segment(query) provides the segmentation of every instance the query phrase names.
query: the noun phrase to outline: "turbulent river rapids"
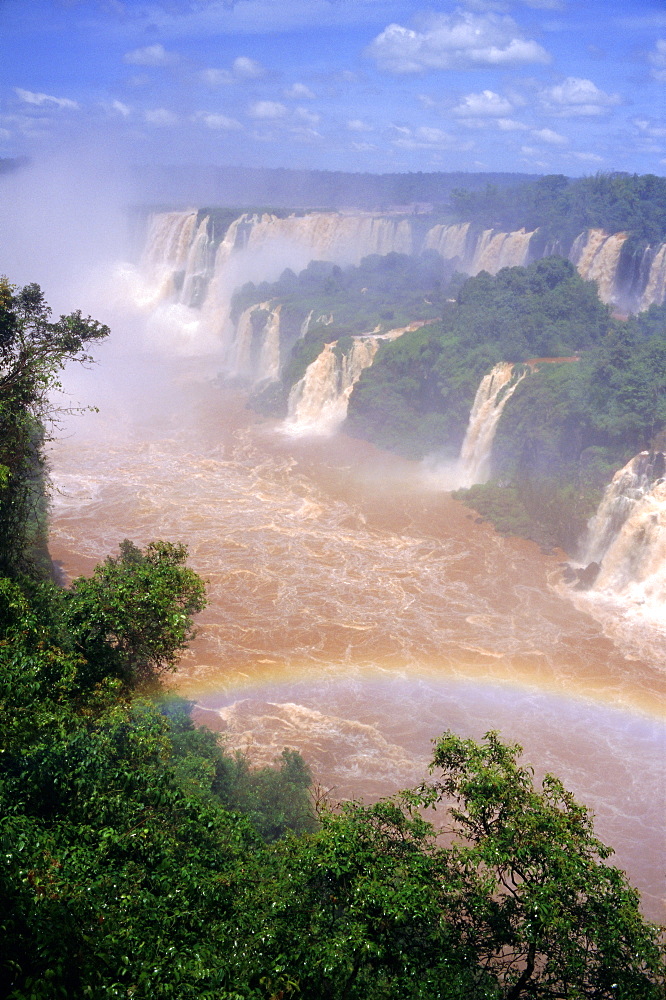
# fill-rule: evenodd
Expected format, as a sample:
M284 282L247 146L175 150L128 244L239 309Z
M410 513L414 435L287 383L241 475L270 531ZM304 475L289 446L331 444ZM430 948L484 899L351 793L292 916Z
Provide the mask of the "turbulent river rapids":
M199 634L170 684L196 705L195 718L224 733L229 746L247 749L256 761L269 762L286 746L300 749L330 799L388 794L418 782L427 772L431 740L447 729L478 738L491 728L522 744L538 776L551 770L595 812L597 834L616 849L615 861L642 892L646 914L659 919L664 796L662 699L666 652L645 624L642 644L635 645L573 600L559 580L561 559L524 540L503 538L430 481L420 465L392 457L342 435L316 439L288 437L277 425L246 410L243 393L217 385L215 360L203 358L166 361L129 355L104 361L81 382L78 395L101 409L77 416L52 448L51 463L55 491L50 551L69 577L88 572L127 536L141 545L156 537L187 543L191 564L207 581L210 604L199 620Z

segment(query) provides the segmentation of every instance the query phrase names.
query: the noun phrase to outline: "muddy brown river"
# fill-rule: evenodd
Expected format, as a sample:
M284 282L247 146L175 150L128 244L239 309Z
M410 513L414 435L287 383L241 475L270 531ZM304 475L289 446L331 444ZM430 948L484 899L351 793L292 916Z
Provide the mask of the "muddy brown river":
M192 567L208 580L209 606L199 619L200 632L171 683L197 705L196 718L223 732L229 746L247 749L256 761L272 760L285 746L300 749L331 799L388 794L419 781L426 773L431 740L447 729L478 738L491 728L522 744L538 775L552 770L595 812L597 834L616 849L615 859L643 894L645 912L663 920L664 721L663 704L666 652L647 624L635 648L570 599L558 580L562 554L544 554L531 542L504 538L436 486L420 464L407 462L340 435L324 439L289 438L277 424L247 411L242 391L217 386L215 360L203 358L160 363L150 356L110 359L80 378L78 395L101 409L72 419L52 448L54 502L51 551L69 576L88 572L126 536L141 544L158 537L187 543Z

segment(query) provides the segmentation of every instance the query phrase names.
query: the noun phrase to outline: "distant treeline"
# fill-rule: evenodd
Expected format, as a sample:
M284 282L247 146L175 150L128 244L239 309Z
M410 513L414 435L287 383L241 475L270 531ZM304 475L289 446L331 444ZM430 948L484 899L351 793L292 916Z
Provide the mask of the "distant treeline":
M666 178L648 174L600 173L595 176L572 180L562 175L550 175L511 187L501 186L491 182L481 191L466 184L452 193L451 204L456 220L505 231L539 229L544 248L550 244L553 252L566 252L577 235L587 228L601 228L609 233L628 232L632 238L630 245L634 250L666 241Z
M284 208L353 208L369 210L388 210L394 207L441 205L448 204L452 190L463 188L472 191L483 191L488 184L499 190L509 186L529 185L538 179L537 175L513 173L420 173L369 174L336 171L253 168L229 166L219 167L187 166L156 166L135 168L135 173L139 199L185 206L189 204L236 205L260 204Z

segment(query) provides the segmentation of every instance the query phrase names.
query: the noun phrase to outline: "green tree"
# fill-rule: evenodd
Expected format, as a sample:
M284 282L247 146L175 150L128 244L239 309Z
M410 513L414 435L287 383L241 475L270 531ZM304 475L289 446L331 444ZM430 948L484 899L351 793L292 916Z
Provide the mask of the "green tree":
M88 344L107 337L109 328L76 312L51 322L51 312L38 285L30 284L20 289L10 285L6 278L0 276L0 573L10 576L36 567L35 550L40 546L45 549L46 502L44 485L45 469L43 450L45 427L55 416L52 392L60 387L59 376L66 363L73 361L86 363L92 360L87 351Z
M447 803L457 841L449 851L448 886L457 903L448 913L461 935L475 951L479 965L495 975L506 1000L634 1000L663 997L665 969L657 929L645 924L640 913L638 892L629 886L623 872L605 863L613 852L594 836L592 818L555 776L546 775L539 790L534 785L532 769L518 764L522 747L504 744L492 731L481 745L448 732L436 742L432 768L443 771L441 777L422 788L415 801L421 805Z
M133 685L154 681L166 671L175 669L179 657L194 634L192 616L202 610L206 604L204 580L185 565L187 550L184 545L161 541L152 542L143 550L127 539L120 544L120 556L110 557L97 567L90 578L80 577L73 581L64 610L65 619L79 653L86 661L93 681L108 676L116 676Z

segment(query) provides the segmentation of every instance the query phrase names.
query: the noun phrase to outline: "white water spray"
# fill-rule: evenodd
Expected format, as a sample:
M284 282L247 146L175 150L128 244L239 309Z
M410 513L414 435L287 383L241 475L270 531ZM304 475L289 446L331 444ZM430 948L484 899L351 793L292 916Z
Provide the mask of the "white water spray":
M321 353L308 367L304 375L291 389L288 404L288 416L284 424L285 431L292 435L326 435L334 433L345 420L350 395L363 370L372 364L380 343L379 337L366 336L353 338L351 347L344 353L338 350L338 341L325 344Z
M597 563L600 568L593 586L594 590L635 605L643 605L652 617L666 622L666 494L665 463L663 453L642 452L615 474L589 527L583 560L586 564Z
M526 368L515 378L514 367L511 363L502 362L497 365L481 380L470 414L468 426L458 462L458 485L468 487L472 485L486 482L490 474L492 445L503 409L519 384L528 372Z

